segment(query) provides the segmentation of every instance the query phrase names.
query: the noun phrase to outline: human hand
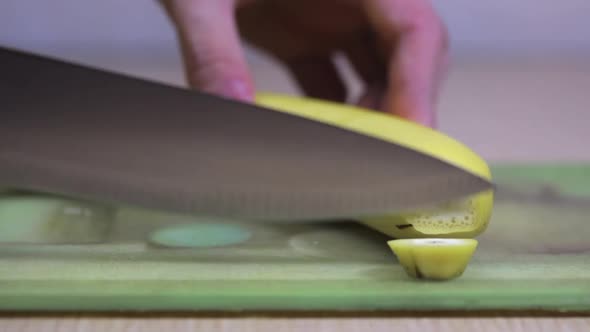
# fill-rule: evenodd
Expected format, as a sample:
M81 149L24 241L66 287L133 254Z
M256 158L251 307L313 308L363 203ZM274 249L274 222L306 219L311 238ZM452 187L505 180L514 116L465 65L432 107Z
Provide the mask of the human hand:
M360 106L381 110L430 126L435 126L435 105L441 81L444 76L448 61L446 29L428 0L194 0L162 0L177 29L184 59L187 79L191 86L204 91L245 101L253 101L255 89L240 43L240 35L250 43L270 53L286 66L307 96L343 102L347 96L344 84L332 61L332 55L339 50L346 55L365 85L365 92L358 101Z

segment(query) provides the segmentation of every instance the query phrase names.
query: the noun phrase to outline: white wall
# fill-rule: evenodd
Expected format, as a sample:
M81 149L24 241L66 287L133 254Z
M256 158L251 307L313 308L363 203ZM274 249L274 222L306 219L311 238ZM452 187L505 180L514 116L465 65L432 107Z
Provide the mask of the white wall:
M114 49L120 51L143 49L170 51L175 45L174 35L171 27L155 0L1 0L0 5L0 44L15 46L31 49L49 50L66 47L92 47L107 51ZM535 53L590 52L590 0L496 0L492 1L466 0L433 0L450 29L454 52L460 54L480 53L527 54Z
M449 28L455 50L460 54L471 53L496 53L526 55L540 53L590 53L590 0L434 0L435 5L445 20Z

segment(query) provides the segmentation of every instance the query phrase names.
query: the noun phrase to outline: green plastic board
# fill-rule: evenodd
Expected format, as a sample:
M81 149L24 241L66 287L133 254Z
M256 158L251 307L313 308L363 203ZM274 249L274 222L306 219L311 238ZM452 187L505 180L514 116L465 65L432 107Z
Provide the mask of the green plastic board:
M249 224L241 222L203 219L128 208L113 208L49 197L13 193L0 196L0 310L11 311L156 311L340 310L363 311L386 310L519 310L590 311L590 165L498 165L492 169L499 189L489 230L479 237L480 244L471 263L461 278L442 282L418 281L408 278L385 243L388 237L352 221L342 223L293 225Z

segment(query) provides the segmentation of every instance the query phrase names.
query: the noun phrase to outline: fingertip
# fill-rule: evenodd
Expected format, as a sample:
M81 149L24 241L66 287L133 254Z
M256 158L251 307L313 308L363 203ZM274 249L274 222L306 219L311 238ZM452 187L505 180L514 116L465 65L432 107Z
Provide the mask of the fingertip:
M433 113L429 112L422 112L410 116L409 119L410 120L427 127L434 129L438 128L437 127L436 119Z
M206 85L197 88L205 92L223 97L240 101L245 102L253 102L255 95L254 88L244 80L232 78L227 79L222 79L209 81Z
M254 88L249 84L242 80L231 80L228 82L228 86L227 90L229 95L234 98L246 102L250 102L254 100Z
M425 99L412 99L405 97L399 96L393 100L386 100L383 106L383 111L396 115L400 117L431 128L436 128L437 124L436 114L435 113L432 106L422 101Z
M435 128L437 124L436 121L436 115L431 105L424 101L426 98L413 98L405 95L395 94L386 95L386 87L384 83L371 83L367 88L363 95L358 99L357 104L360 107L376 110L403 118L407 120L415 122L428 127Z

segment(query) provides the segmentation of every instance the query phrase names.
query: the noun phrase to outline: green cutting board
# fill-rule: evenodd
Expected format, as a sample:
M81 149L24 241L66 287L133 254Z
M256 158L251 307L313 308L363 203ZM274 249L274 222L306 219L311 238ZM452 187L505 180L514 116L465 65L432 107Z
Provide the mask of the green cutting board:
M58 199L22 194L5 194L0 200L0 309L12 311L94 311L129 310L133 311L248 310L351 310L355 311L392 310L523 310L590 311L590 165L498 166L492 169L499 188L490 228L479 238L480 246L462 278L441 282L416 281L407 277L385 243L389 238L354 222L331 224L281 225L236 223L231 221L209 220L127 208L108 208L81 202L65 203Z

